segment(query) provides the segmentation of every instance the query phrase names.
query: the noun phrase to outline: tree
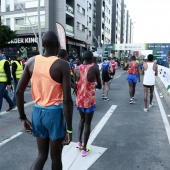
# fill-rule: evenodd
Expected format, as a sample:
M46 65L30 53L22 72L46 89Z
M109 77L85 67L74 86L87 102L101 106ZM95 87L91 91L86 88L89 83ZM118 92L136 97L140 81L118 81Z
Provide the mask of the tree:
M8 26L4 25L0 22L0 46L2 46L7 43L16 38L17 38L17 36L16 31L12 31Z

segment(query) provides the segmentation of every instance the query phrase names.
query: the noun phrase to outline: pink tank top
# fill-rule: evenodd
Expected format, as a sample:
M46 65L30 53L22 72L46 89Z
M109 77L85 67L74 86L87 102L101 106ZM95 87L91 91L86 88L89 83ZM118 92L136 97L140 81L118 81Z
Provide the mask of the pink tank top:
M33 72L31 79L31 87L32 97L35 103L41 106L45 106L58 105L63 102L63 95L62 84L56 82L51 78L50 73L50 68L53 63L58 59L56 56L46 57L41 56L43 55L37 55L36 57L35 55L35 60Z
M76 83L77 88L76 105L79 107L85 108L89 108L94 105L95 105L96 101L95 94L95 81L93 82L88 82L87 76L89 68L93 66L95 64L90 64L92 65L81 65L79 66L80 76L80 80L77 82Z

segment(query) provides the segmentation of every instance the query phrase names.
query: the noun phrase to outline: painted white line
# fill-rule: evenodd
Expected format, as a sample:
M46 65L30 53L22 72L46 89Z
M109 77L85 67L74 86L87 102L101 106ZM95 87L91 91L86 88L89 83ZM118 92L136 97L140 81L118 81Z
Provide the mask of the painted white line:
M166 131L168 137L169 143L170 145L170 126L169 122L167 118L167 116L164 109L161 101L157 91L156 86L154 92L155 90L155 93L158 103L162 117L163 121Z
M122 76L120 75L116 77L114 78L118 78Z
M76 143L72 142L67 146L64 146L62 154L63 170L77 170L75 169L87 170L102 154L108 149L106 148L105 148L94 146L91 145L94 140L96 137L100 132L106 123L113 113L117 106L113 104L103 117L91 133L89 138L88 145L91 149L91 152L85 158L80 155L80 150L76 148Z
M2 146L13 139L21 135L23 132L18 132L18 133L12 136L0 143L0 148Z
M24 103L24 107L28 106L33 104L34 102L33 101L25 104ZM0 113L0 116L4 115L8 113L11 113L9 112L4 111ZM14 110L18 110L17 107L13 109L12 110L16 111Z
M118 105L112 105L110 108L103 117L91 133L88 141L88 143L90 146L92 142L93 142L96 137L100 132L106 123L113 113L117 106Z

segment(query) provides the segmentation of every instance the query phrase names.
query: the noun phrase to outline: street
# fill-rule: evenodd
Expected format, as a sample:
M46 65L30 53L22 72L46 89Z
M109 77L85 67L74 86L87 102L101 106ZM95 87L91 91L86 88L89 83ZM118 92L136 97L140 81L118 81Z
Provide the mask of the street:
M170 170L170 124L169 126L170 117L168 117L169 111L169 107L165 100L159 96L160 88L156 86L153 101L154 107L149 109L147 113L143 111L144 106L143 99L143 94L142 75L141 78L141 82L137 83L135 97L135 104L129 104L129 88L126 79L127 73L120 69L118 69L110 86L109 97L110 101L102 101L102 90L96 90L96 97L97 101L96 108L92 122L91 133L88 145L91 149L91 152L85 157L81 157L80 150L75 147L76 142L78 142L78 126L80 117L78 112L74 106L73 121L73 139L70 145L64 147L63 154L63 169L66 170L116 170ZM3 101L2 111L0 115L0 170L29 170L38 153L35 138L23 131L16 108L7 114L5 111L8 107L6 101ZM30 92L30 87L28 87L25 93L25 110L28 118L31 119L31 115L33 103ZM50 154L48 160L45 165L44 170L49 170L51 165L50 158ZM75 102L75 96L73 96L74 104Z

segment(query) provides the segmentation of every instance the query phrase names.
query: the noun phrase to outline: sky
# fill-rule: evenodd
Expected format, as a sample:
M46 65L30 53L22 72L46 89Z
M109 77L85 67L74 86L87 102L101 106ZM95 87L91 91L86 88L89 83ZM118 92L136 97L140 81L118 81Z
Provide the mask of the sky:
M133 23L133 43L170 43L170 0L125 0L126 5Z

